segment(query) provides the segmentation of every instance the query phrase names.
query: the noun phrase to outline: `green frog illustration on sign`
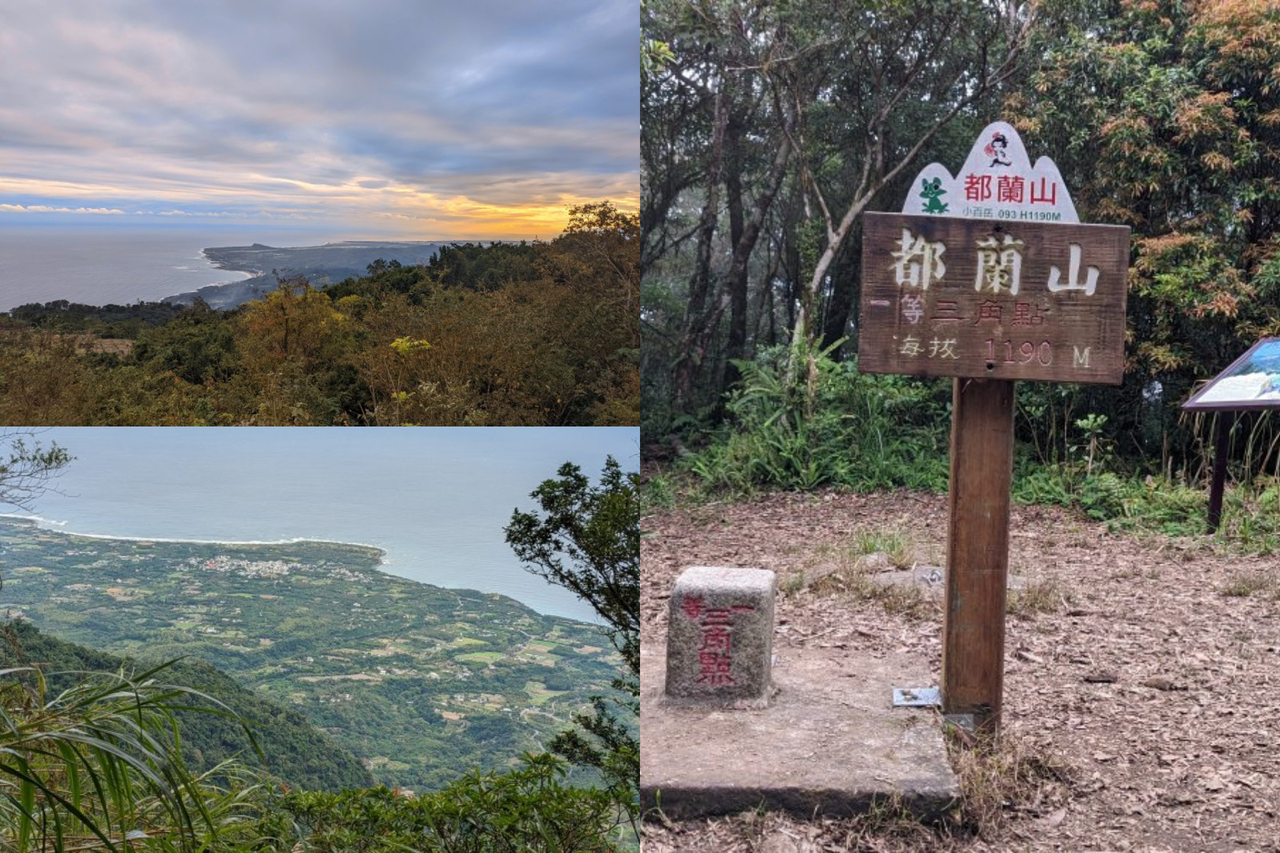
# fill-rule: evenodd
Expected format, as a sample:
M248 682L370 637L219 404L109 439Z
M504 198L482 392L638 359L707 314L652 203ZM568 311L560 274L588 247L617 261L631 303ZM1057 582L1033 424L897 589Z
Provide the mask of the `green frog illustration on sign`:
M927 201L923 208L923 212L927 214L940 214L948 212L948 204L941 200L941 196L946 195L946 190L942 188L941 178L934 178L933 180L925 179L921 182L922 189L919 196Z

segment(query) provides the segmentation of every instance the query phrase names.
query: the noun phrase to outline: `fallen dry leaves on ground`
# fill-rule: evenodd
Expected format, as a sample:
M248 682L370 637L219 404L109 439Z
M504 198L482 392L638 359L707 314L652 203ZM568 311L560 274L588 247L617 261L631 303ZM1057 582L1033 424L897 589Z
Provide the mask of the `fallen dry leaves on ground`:
M1051 591L1050 611L1010 616L1007 623L1004 721L1006 734L1023 747L1072 767L1064 794L1044 802L1012 804L1003 821L980 837L947 838L902 827L869 833L863 824L768 814L675 823L653 815L647 824L644 851L762 851L766 853L855 850L1072 851L1280 851L1280 733L1280 607L1272 587L1246 596L1223 593L1239 577L1280 577L1274 557L1240 557L1211 539L1183 540L1117 534L1060 508L1014 506L1011 525L1010 571L1035 588ZM908 536L916 563L942 565L946 531L946 496L905 492L865 495L828 493L771 495L737 503L716 503L646 515L642 520L642 644L665 642L667 596L678 571L695 564L774 569L781 583L776 642L781 649L811 644L881 654L895 652L921 655L937 674L940 668L940 612L936 607L899 613L870 598L842 595L812 582L862 531L897 531Z

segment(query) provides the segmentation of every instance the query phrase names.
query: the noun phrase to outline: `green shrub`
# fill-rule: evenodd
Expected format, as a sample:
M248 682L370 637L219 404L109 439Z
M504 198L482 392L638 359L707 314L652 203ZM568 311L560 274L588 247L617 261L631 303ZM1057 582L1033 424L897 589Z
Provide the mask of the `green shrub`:
M643 512L650 512L673 509L676 504L676 492L675 487L669 476L657 475L643 483L640 493L641 504Z
M1012 496L1015 501L1025 504L1051 504L1071 507L1075 501L1073 484L1060 466L1036 465L1028 463L1020 466L1015 470L1012 487Z
M318 853L402 853L407 850L435 853L610 853L621 848L619 838L619 806L607 790L566 787L560 782L565 765L551 755L525 755L523 766L506 773L470 773L439 792L411 797L383 788L336 793L301 793L285 796L283 805L295 817L311 851Z
M1098 520L1111 520L1125 517L1129 508L1127 502L1131 492L1129 485L1114 473L1106 472L1098 475L1089 475L1083 479L1078 498L1081 506L1089 517Z
M896 376L875 376L857 373L855 361L837 362L830 358L831 349L810 354L781 347L764 351L753 361L736 362L743 379L724 404L731 423L713 436L708 446L685 461L685 467L712 487L740 493L763 487L805 490L828 484L865 490L904 487L941 491L947 484L946 452L949 423L949 397L942 385Z

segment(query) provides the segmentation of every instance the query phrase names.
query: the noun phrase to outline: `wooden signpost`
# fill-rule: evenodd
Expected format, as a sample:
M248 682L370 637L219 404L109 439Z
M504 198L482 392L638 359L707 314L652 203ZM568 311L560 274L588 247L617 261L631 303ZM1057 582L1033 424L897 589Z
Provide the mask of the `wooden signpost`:
M1129 228L1103 225L1056 225L869 213L864 215L862 296L858 364L864 372L996 379L1118 384L1122 377Z
M942 702L946 716L988 730L998 729L1001 711L1013 439L1014 380L1117 384L1122 381L1129 242L1129 228L1079 224L1067 189L1051 160L1042 157L1032 166L1014 128L999 121L985 128L956 179L940 164L927 165L917 177L902 214L865 214L858 368L866 372L953 378L947 573L943 631Z

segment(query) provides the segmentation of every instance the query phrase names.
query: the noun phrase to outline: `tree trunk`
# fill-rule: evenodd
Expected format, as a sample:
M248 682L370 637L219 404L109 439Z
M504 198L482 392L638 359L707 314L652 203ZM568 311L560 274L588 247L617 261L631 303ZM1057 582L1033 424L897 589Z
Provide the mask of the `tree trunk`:
M848 324L855 305L859 286L858 276L859 272L861 249L856 244L850 246L839 258L839 262L833 266L832 291L823 323L822 348L825 349L848 334ZM840 354L835 353L837 360Z
M687 413L694 411L697 400L697 379L710 342L708 305L712 300L713 278L711 270L711 256L719 209L719 190L723 169L723 146L727 117L725 97L718 91L714 101L714 131L710 166L707 173L706 196L700 219L695 265L689 288L689 303L685 326L674 363L673 380L673 405L676 412Z
M755 312L756 321L753 335L757 341L761 338L761 326L767 319L768 325L768 333L765 339L768 345L776 345L776 326L774 314L774 303L773 292L779 266L779 259L776 254L771 253L770 262L759 289L759 296Z
M734 247L734 261L726 281L730 318L723 376L716 396L721 399L725 391L736 383L740 375L732 360L742 358L746 337L747 278L745 264L739 269L737 262L744 235L743 171L745 158L742 149L743 117L736 109L729 122L726 133L727 165L725 177L726 200L729 214L731 243Z
M783 137L772 164L769 178L762 191L757 197L750 219L745 224L734 245L734 252L728 277L731 315L726 365L722 390L727 390L740 379L740 373L731 360L746 358L746 341L749 263L771 207L781 187L792 150L789 135Z

